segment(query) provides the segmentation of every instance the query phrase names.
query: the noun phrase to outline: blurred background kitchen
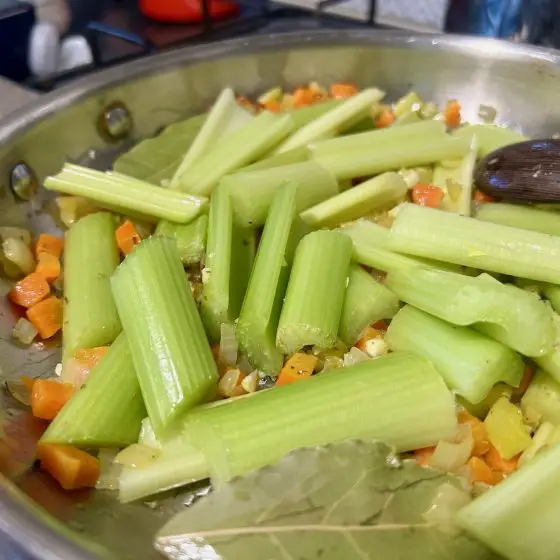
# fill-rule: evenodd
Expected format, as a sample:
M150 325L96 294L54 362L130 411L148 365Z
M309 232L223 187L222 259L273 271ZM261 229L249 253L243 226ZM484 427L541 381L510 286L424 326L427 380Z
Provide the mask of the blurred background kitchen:
M0 75L38 91L46 91L82 74L130 59L188 44L194 44L249 34L353 26L401 29L419 32L450 32L487 36L560 48L560 0L24 0L0 0Z

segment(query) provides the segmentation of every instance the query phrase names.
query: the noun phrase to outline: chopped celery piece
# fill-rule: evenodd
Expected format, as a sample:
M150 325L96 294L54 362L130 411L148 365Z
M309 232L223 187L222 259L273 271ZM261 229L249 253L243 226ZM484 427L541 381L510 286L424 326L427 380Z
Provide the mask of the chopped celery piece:
M213 392L217 379L217 370L194 299L187 281L175 242L171 239L159 236L153 236L141 242L119 267L111 279L113 293L128 342L144 400L155 433L159 437L172 420L189 408L209 397Z
M198 195L208 196L223 176L257 160L284 139L292 131L294 126L291 117L287 114L279 115L264 111L247 123L234 131L221 137L214 144L201 158L196 161L177 179L176 188L183 191Z
M344 300L339 330L340 338L349 346L353 346L360 338L368 326L379 320L392 318L399 309L399 301L393 293L375 279L358 265L351 265L349 273L349 278Z
M325 348L333 347L336 343L344 298L352 250L352 241L346 236L338 232L323 230L307 234L299 244L296 251L277 331L277 345L285 354L291 354L304 347L309 345Z
M369 176L406 167L420 166L434 163L443 160L461 158L469 153L470 145L469 141L461 138L454 138L444 134L435 134L430 136L416 135L403 139L397 142L381 143L372 143L366 147L359 149L353 148L325 153L321 153L317 150L312 152L313 159L322 164L334 174L337 179L343 179ZM416 124L393 129L405 131L414 126L419 126L427 123Z
M205 251L208 223L208 215L204 214L187 224L176 224L161 220L156 229L155 234L168 237L173 237L176 241L178 250L183 264L188 265L201 262Z
M142 420L140 434L138 438L138 444L154 448L160 450L162 446L161 442L157 439L155 434L151 423L148 417L147 417Z
M309 159L309 153L308 149L304 147L300 147L280 154L270 156L248 166L244 167L238 171L245 173L249 171L253 171L280 167L286 165L304 162Z
M185 418L184 432L190 443L203 452L212 468L212 474L219 480L227 480L276 461L292 450L308 446L322 445L353 438L374 438L394 445L400 452L430 445L454 435L457 426L453 399L440 376L426 360L408 353L396 353L389 356L363 362L340 371L329 371L300 382L287 385L263 393L198 408ZM288 429L278 429L279 417Z
M76 165L66 163L61 172L54 176L47 177L44 183L45 188L70 195L85 197L100 204L126 214L130 212L138 213L146 217L164 219L179 223L185 223L191 220L201 213L207 205L207 199L200 197L193 196L152 185L146 182L114 172L105 173Z
M58 414L42 437L40 442L49 443L67 444L81 447L121 447L137 442L142 420L146 413L143 400L125 335L121 333L100 361L92 370L82 388L78 390Z
M316 157L359 150L367 150L373 147L376 148L391 145L396 147L401 143L412 138L418 139L423 138L446 138L445 126L442 122L434 121L425 121L402 128L402 127L377 129L366 132L319 141L310 146L311 151Z
M308 106L301 107L289 110L290 115L294 121L296 130L300 129L331 111L333 109L343 104L344 100L333 99L330 99Z
M354 219L365 214L376 212L402 201L408 191L407 184L398 173L389 172L364 182L318 204L302 212L301 217L308 225L316 228L334 226Z
M234 222L229 192L221 183L215 190L211 200L205 267L203 271L203 283L201 309L201 316L208 335L212 342L219 343L222 323L232 324L238 318L248 282L255 251L255 237L253 232L241 229Z
M531 443L531 438L529 434L529 430L524 423L523 415L520 409L506 398L502 397L495 402L484 421L486 432L490 441L496 448L499 454L503 459L508 460L525 450Z
M505 285L485 274L473 277L446 271L416 267L406 271L389 273L385 283L401 300L453 324L464 326L473 326L485 334L528 356L540 357L551 351L555 335L553 313L545 303L533 295L513 285Z
M452 325L411 306L406 306L393 317L385 338L392 350L410 351L429 359L451 389L471 403L477 404L485 399L493 385L500 381L516 386L521 382L524 369L523 361L515 352L503 345L469 328Z
M491 408L499 398L503 397L510 399L513 393L513 388L509 385L502 383L498 383L492 387L484 400L478 403L474 404L461 397L457 397L458 404L465 408L474 416L475 416L483 421Z
M560 313L560 286L549 284L545 284L542 288L542 293L547 299L550 303L553 309L558 313Z
M502 203L488 203L480 205L476 212L475 217L480 220L489 222L543 233L553 235L560 236L560 214L556 212L535 209L525 206Z
M234 131L250 121L254 118L244 109L237 103L234 92L230 88L226 88L221 92L209 113L202 127L195 138L171 180L170 188L179 188L184 173L197 161L201 159L207 151L211 150L216 142L224 135Z
M305 146L312 142L336 132L349 123L366 115L371 106L380 101L385 96L384 92L374 88L368 88L346 100L341 104L326 112L298 130L290 137L277 149L277 153L281 153L298 147Z
M554 342L550 352L542 356L533 358L533 359L537 365L549 374L557 381L560 383L560 315L557 313L553 313L553 321L555 336Z
M290 182L297 184L296 207L300 212L339 193L337 181L328 170L315 162L309 161L280 167L247 172L241 171L223 178L221 184L229 190L236 222L243 227L256 227L264 224L268 212L277 191Z
M557 433L557 429L551 422L543 422L534 433L531 444L529 447L524 450L519 459L518 464L519 468L531 462L537 455L537 454L550 446L555 438Z
M527 140L528 138L510 129L500 126L484 124L477 124L473 125L466 125L456 130L453 135L457 137L470 139L474 137L477 139L478 149L478 157L481 158L498 149L507 145Z
M473 176L477 159L477 149L476 138L473 138L469 152L453 167L448 167L441 163L435 167L433 175L433 184L440 187L445 193L442 203L443 209L467 216L471 216Z
M304 225L298 216L296 203L297 187L293 184L288 184L276 194L267 218L236 329L236 334L242 351L247 357L252 366L268 374L277 374L283 365L283 355L276 345L276 335L280 313L287 285L295 248L304 232Z
M556 445L494 487L478 497L458 512L456 519L459 525L508 560L557 560L560 547L560 532L557 527L560 508L560 445Z
M109 279L119 263L119 252L115 240L116 221L114 216L104 212L89 215L81 219L73 225L66 235L64 258L64 290L63 355L64 360L72 357L77 350L105 345L113 342L121 330L121 325L111 291Z
M400 127L398 126L406 125L417 124L415 123L424 122L418 111L411 111L398 118L394 123L393 126Z
M413 204L406 204L400 210L392 226L388 241L388 249L409 254L520 277L560 284L560 238L483 221Z
M411 112L412 111L416 111L420 109L423 103L423 102L419 95L414 91L410 91L399 99L394 105L393 111L396 117L399 118Z
M525 417L528 423L535 427L545 420L556 426L560 426L560 383L540 369L535 375L521 400L521 406Z

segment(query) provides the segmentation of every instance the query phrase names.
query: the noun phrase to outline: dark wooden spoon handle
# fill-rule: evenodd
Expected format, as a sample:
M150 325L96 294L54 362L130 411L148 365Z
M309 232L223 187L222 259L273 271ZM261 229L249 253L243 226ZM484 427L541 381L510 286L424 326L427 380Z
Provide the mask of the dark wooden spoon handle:
M560 201L560 140L550 139L540 139L527 141L510 145L499 149L493 152L480 161L475 171L474 178L477 188L486 193L502 199L532 202L555 202Z

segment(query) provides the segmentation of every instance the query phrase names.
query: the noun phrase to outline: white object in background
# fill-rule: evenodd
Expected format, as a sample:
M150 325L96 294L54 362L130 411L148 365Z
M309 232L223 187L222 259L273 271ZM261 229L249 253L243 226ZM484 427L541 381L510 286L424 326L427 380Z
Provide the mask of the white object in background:
M59 65L60 47L60 38L58 29L54 24L45 21L35 24L31 32L29 42L28 61L29 69L34 76L45 77L56 73Z
M77 35L65 38L60 45L60 54L58 71L62 72L93 63L93 57L91 49L87 41L83 36Z

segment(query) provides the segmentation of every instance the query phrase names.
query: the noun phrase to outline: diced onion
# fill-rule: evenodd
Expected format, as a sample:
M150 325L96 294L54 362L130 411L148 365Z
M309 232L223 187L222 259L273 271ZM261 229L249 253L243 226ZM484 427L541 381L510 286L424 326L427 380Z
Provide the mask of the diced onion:
M114 449L100 449L98 456L100 464L100 475L96 484L96 489L101 490L118 490L119 486L119 477L122 469L122 465L114 463L117 453Z
M218 384L218 394L224 397L230 397L242 395L245 392L241 386L241 382L243 378L243 375L239 369L230 369L222 376Z
M366 342L365 347L365 351L368 356L372 358L376 358L388 354L389 350L389 346L386 342L383 337L379 336L371 339Z
M241 387L248 393L252 393L256 391L258 379L258 371L254 371L248 375L244 377L241 383Z
M87 364L78 360L74 357L72 357L67 359L64 363L61 376L64 382L69 383L76 387L81 387L89 374L90 369Z
M321 368L320 372L322 373L336 369L342 368L344 365L344 361L341 357L334 355L328 355L324 358L322 370Z
M352 347L348 352L344 354L343 361L344 367L347 367L370 359L368 355L356 347Z
M19 318L12 330L12 337L19 341L25 345L30 345L38 334L38 331L35 326L31 322L24 318Z
M473 446L473 439L470 426L466 424L461 424L458 428L457 437L456 441L440 441L437 445L435 451L430 460L429 465L445 472L455 473L465 465L471 454Z
M24 275L30 274L35 268L35 261L32 253L29 247L19 238L11 237L3 240L2 248L5 258L19 268Z
M467 505L471 500L471 496L467 491L460 489L448 482L441 485L438 489L430 507L422 516L427 522L434 525L443 532L450 534L457 534L459 530L454 522L454 517L458 510Z
M419 181L419 176L418 172L414 169L403 169L399 171L399 174L403 179L407 185L408 189L412 189Z
M125 467L134 467L134 468L147 466L158 458L160 453L158 450L143 444L132 444L124 449L116 455L114 462Z
M30 231L26 229L18 227L0 227L0 237L3 241L9 238L14 238L19 239L25 243L29 247L31 247L32 241L32 235Z
M493 123L497 115L497 111L494 107L482 104L480 104L478 110L478 115L480 119L486 123Z
M237 360L238 347L234 325L223 323L221 326L221 331L219 351L219 362L222 364L232 366L236 364Z

